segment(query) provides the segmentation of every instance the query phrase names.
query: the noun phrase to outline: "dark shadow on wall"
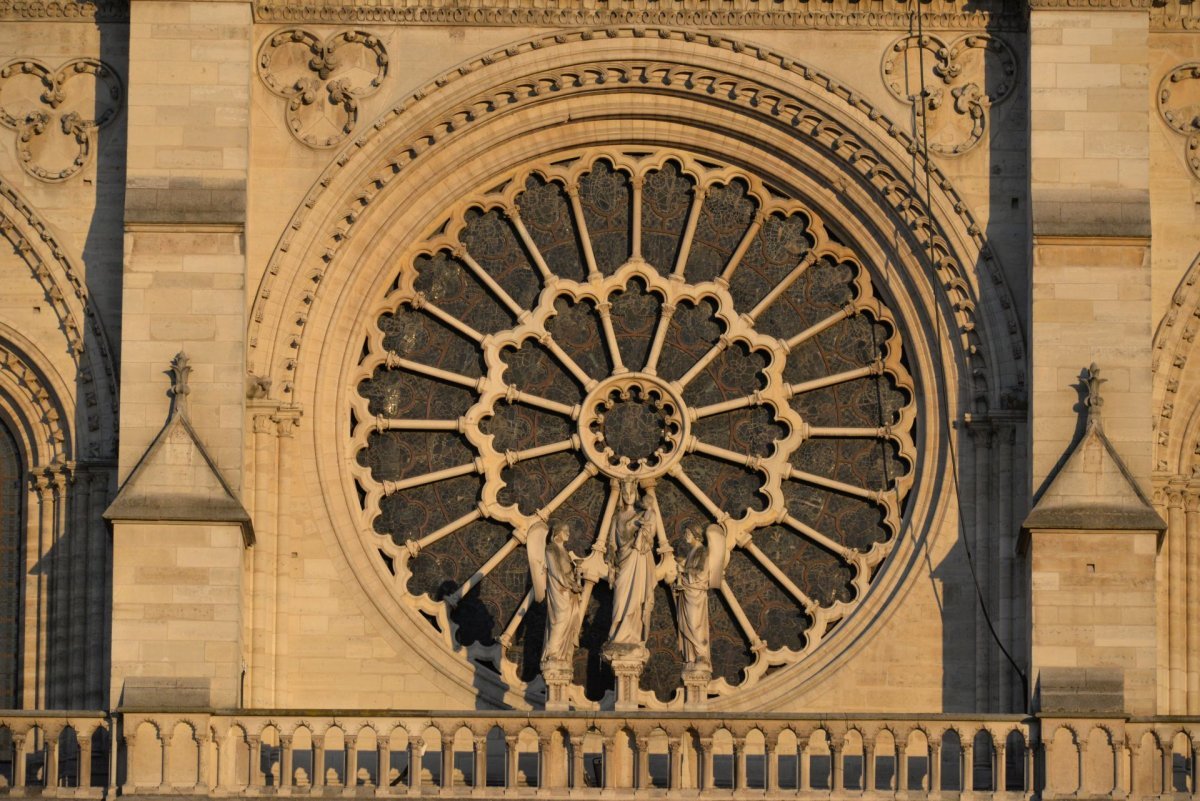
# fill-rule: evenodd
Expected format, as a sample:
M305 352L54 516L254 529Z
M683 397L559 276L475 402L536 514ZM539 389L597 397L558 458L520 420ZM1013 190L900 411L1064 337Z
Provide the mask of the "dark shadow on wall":
M980 263L962 267L979 275L977 308L965 312L991 340L972 355L958 386L945 386L944 408L960 407L965 415L943 423L953 426L954 446L944 467L944 490L956 495L957 517L946 522L957 528L957 537L947 553L922 555L941 614L942 711L952 714L1023 711L1026 693L1023 672L1027 663L1026 578L1016 547L1019 526L1029 508L1026 430L1028 355L1024 346L1007 354L1013 336L1027 340L1029 298L1028 97L1026 11L1014 0L967 0L961 11L989 16L975 44L960 33L928 27L920 5L911 13L908 35L931 37L918 68L909 67L907 93L913 100L908 126L918 146L911 160L911 180L923 207L928 205L929 169L970 174L986 182L986 197L973 196L968 182L957 188L981 224ZM957 340L954 304L942 276L936 275L931 252L925 256L931 282L938 289L942 331L935 331L935 341ZM985 364L993 356L1013 360L1017 373L1004 376L1005 386L989 386L1000 365ZM980 320L987 307L1003 309L1008 320ZM971 125L982 120L980 139L971 146ZM933 98L938 108L922 112L925 97ZM972 91L985 100L971 106ZM960 349L958 358L967 366L969 356ZM990 48L989 41L1000 40L1006 47Z
M114 3L98 25L100 60L119 76L123 92L121 107L114 121L96 132L95 207L82 252L89 295L106 334L107 343L91 341L96 332L90 326L85 332L87 352L101 356L108 349L115 380L119 382L122 304L127 136L129 113L129 2ZM111 667L112 563L111 534L101 515L117 491L118 408L91 410L100 415L111 415L111 437L93 439L81 458L87 465L88 502L76 532L87 541L77 546L85 551L88 577L99 576L100 581L88 581L88 634L83 658L86 670L80 702L85 708L108 708ZM107 380L107 376L94 374L103 367L93 366L93 381ZM81 433L89 423L81 419L77 421ZM86 415L89 405L82 401L78 406ZM93 627L90 615L99 617Z

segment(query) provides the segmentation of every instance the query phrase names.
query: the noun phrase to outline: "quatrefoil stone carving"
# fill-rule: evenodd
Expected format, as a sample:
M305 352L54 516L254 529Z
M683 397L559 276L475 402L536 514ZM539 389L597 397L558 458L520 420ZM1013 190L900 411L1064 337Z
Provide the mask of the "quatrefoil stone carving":
M1160 83L1157 98L1158 109L1163 119L1172 130L1186 137L1185 158L1188 166L1194 176L1200 179L1200 63L1193 62L1178 66L1165 76Z
M16 133L16 154L21 167L30 175L42 181L61 183L79 173L88 162L95 145L96 132L117 117L123 95L122 83L114 70L99 60L88 58L71 59L54 70L35 58L19 58L0 65L0 124Z
M895 41L887 50L881 66L885 86L894 97L913 106L917 117L917 135L932 152L948 156L961 155L975 147L985 136L991 107L1010 96L1016 84L1017 60L1011 48L999 38L985 34L966 35L947 43L936 36L926 34L905 36Z
M359 100L375 93L387 75L388 57L382 41L376 36L357 30L342 31L325 38L305 29L296 28L277 31L260 46L258 61L260 78L271 92L287 101L285 115L288 129L297 140L312 148L330 148L341 142L353 131L358 119Z

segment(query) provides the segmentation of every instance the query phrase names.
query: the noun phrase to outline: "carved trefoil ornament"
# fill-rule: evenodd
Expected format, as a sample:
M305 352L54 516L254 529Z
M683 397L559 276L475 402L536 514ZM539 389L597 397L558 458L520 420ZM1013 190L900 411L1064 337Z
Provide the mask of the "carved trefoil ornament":
M122 83L114 70L103 62L89 58L72 59L53 69L37 59L17 58L0 67L0 124L16 133L16 155L21 167L32 177L49 182L64 181L79 173L88 162L95 145L96 132L113 121L118 114L123 97Z
M1200 178L1200 62L1192 62L1178 66L1166 75L1160 83L1157 98L1158 109L1163 119L1172 130L1186 138L1185 151L1185 160L1194 177Z
M889 92L898 99L913 105L917 118L916 134L932 152L948 156L962 155L975 147L985 136L989 122L990 109L1010 96L1017 82L1017 59L1010 47L1000 38L984 34L969 34L947 43L937 36L927 34L905 36L895 41L887 50L882 63L882 78Z
M292 28L275 32L262 43L258 57L258 69L261 80L272 93L286 100L285 117L288 129L297 140L312 148L330 148L342 142L354 129L358 120L360 99L375 94L388 74L388 57L380 37L359 30L345 30L324 38L306 29Z

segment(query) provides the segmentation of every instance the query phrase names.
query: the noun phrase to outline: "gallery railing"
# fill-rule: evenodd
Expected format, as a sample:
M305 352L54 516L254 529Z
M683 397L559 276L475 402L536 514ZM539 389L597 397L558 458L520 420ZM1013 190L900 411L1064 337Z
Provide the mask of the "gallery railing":
M1053 798L1089 795L1137 798L1196 796L1196 753L1200 746L1200 718L1107 719L1004 716L822 716L685 713L404 712L124 710L110 715L99 712L0 712L0 793L54 797L101 797L117 795L313 795L478 797L496 794L542 797L716 796L747 792L772 798Z

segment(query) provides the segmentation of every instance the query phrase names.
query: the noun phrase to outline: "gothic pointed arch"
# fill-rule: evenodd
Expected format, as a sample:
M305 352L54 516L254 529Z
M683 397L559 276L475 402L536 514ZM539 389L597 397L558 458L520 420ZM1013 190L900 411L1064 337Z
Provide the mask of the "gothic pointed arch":
M539 680L509 652L530 604L521 600L522 560L491 577L513 593L511 606L479 607L489 630L470 633L456 611L522 544L531 519L550 517L578 487L631 471L648 488L668 473L692 498L694 514L722 521L808 622L802 641L760 644L736 589L723 596L730 619L753 653L707 688L716 704L737 704L738 691L754 683L759 700L781 698L832 670L902 589L919 539L930 535L947 502L947 421L1021 403L1025 381L1024 345L1001 270L963 200L934 165L922 165L915 141L850 86L763 48L711 34L650 28L612 28L533 38L460 66L385 114L334 159L297 210L273 254L249 319L250 372L272 378L286 402L316 412L299 435L312 440L310 532L344 554L343 574L362 588L361 603L398 644L427 656L444 682L498 704L538 704ZM870 400L871 425L817 425L788 403L804 381L786 375L791 349L851 318L868 320L865 360L808 377L820 387L867 378L895 398ZM874 544L851 544L797 517L780 487L799 473L832 491L875 504L887 530ZM637 358L622 350L627 326L612 323L607 308L635 294L655 299L659 321L707 305L710 314L682 337L712 338L672 375L652 358L672 334L647 332ZM873 486L805 471L788 454L823 435L866 439L894 452L898 467ZM379 525L386 497L428 483L480 475L485 488L452 519ZM845 564L847 591L821 599L755 536L781 525ZM436 558L422 550L481 520L496 529L474 539L496 541L469 571L441 590L412 591L413 565ZM457 464L429 463L412 475L372 469L370 437L415 429L432 455L439 432L470 440ZM455 413L434 408L450 391L422 396L405 384L399 405L413 401L426 412L404 416L375 404L369 384L379 372L407 370L477 395ZM408 330L396 318L410 311L431 318L479 351L456 368L415 363L405 348L441 348L420 329ZM833 308L787 334L756 328L766 308L798 287L837 298ZM512 355L538 342L565 371L562 383L581 386L578 400L502 378L521 372ZM690 429L707 416L748 409L777 430L759 445L711 441ZM680 384L739 347L747 383L706 401L683 394ZM609 342L606 367L568 349L553 322L582 305L596 310L596 342ZM490 426L514 402L569 421L557 439L520 440ZM769 237L795 265L769 279L754 299L734 286L740 264ZM683 462L699 453L755 476L742 502L696 481ZM549 488L529 504L513 495L523 460L575 458L577 476L520 479ZM611 421L621 416L667 434L645 453ZM495 323L462 295L482 288L512 321ZM843 270L839 290L818 288L815 264ZM668 687L641 698L645 706L672 706L681 698ZM489 214L513 220L509 230L486 232ZM623 199L619 209L600 201L599 182ZM533 275L522 290L509 285L509 268ZM581 680L574 703L600 703ZM709 247L710 266L691 259L701 245ZM600 491L592 515L602 518L606 501Z

